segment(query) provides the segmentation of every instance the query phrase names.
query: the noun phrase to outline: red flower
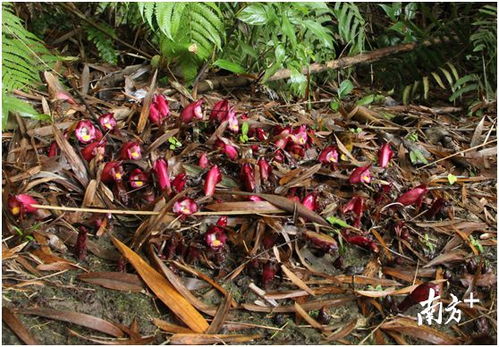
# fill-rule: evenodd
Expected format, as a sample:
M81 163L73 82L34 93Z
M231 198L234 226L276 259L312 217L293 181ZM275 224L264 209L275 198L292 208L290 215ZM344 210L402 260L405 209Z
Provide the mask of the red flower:
M48 152L48 157L53 157L58 155L60 151L59 152L59 148L55 140L50 144Z
M106 141L105 139L101 139L101 140L91 143L81 150L82 157L87 161L91 161L97 155L99 160L103 158L105 153Z
M203 104L204 100L202 99L192 103L185 107L181 114L181 118L182 122L187 123L191 122L193 118L200 119L204 118L203 117L201 105Z
M203 152L199 158L199 160L198 165L203 169L208 167L209 166L209 162L207 154Z
M204 236L206 244L212 249L212 250L217 251L223 248L227 240L227 237L224 231L220 227L216 226L211 226Z
M168 192L172 191L171 190L171 185L170 178L168 172L168 165L166 161L162 158L156 160L153 164L153 170L160 187L163 190L167 189Z
M296 144L293 143L288 149L289 152L296 155L297 156L301 158L302 157L305 155L305 151L303 147L303 146Z
M137 142L127 142L122 145L120 152L120 158L124 160L128 159L129 160L140 160L142 157L140 144Z
M259 167L261 180L264 182L268 180L272 172L272 169L269 163L263 158L262 158L258 160L258 165Z
M316 194L314 193L310 193L303 199L301 203L306 207L311 210L314 211L318 208L317 203Z
M150 120L159 127L163 124L164 120L168 117L169 113L169 109L168 102L164 96L156 94L153 98L150 108L149 117Z
M361 218L364 211L364 205L365 199L362 197L358 196L354 196L342 209L342 213L346 213L352 210L356 217L354 224L354 227L359 227L361 223Z
M396 201L406 206L412 205L413 204L417 204L415 205L420 206L422 202L424 196L428 191L427 187L423 184L416 187L406 192L400 196Z
M102 171L101 176L101 181L105 183L120 182L122 181L124 175L124 171L121 165L121 162L117 161L112 161L107 163Z
M211 196L214 194L215 190L216 184L220 182L222 178L220 171L217 165L213 165L206 175L204 186L204 192L206 196Z
M217 120L220 122L224 121L228 116L229 112L231 108L230 108L228 100L224 99L219 101L214 105L210 115L210 120Z
M86 258L87 250L87 238L88 240L87 232L88 232L86 228L82 226L80 226L79 231L76 242L74 248L75 257L80 261L84 260Z
M387 167L394 154L394 153L391 148L390 143L385 143L380 149L378 153L378 165L383 168Z
M297 145L301 145L302 146L306 144L308 139L307 129L307 125L302 125L298 128L293 130L292 134L290 136L291 140Z
M174 203L173 208L173 212L179 215L190 215L197 212L198 210L198 206L194 200L190 198L184 198Z
M113 113L108 113L101 115L99 118L99 123L103 129L109 130L110 131L114 129L116 127L117 123Z
M255 187L255 180L253 168L250 164L244 164L242 165L241 174L241 179L243 182L246 189L246 190L251 192L254 191Z
M223 228L227 226L228 221L228 217L226 216L223 216L219 217L219 218L216 224L216 225Z
M255 202L264 201L263 199L258 196L254 195L250 195L249 197L248 195L248 200L251 201Z
M129 179L129 183L132 188L137 189L135 188L140 188L142 187L147 183L148 177L141 169L137 168L135 169L134 169L130 175Z
M265 263L263 267L262 274L262 283L264 287L267 287L272 281L276 275L278 270L277 265L269 261L270 262Z
M335 146L326 146L322 151L318 158L319 162L323 163L324 164L333 164L338 163L339 154Z
M261 128L257 128L255 129L256 133L256 136L259 141L264 141L268 139L268 135L265 131L265 130Z
M103 136L89 120L82 120L80 121L79 121L75 129L75 135L80 142L86 144L99 139Z
M371 165L366 165L368 166L359 167L354 170L351 174L349 178L349 182L352 184L365 183L370 183L372 178L371 174L369 170Z
M187 180L186 174L185 173L181 173L176 176L172 182L172 185L177 193L181 192L184 188L186 184Z
M398 306L398 311L402 312L406 311L410 307L420 302L428 300L430 293L430 289L433 289L435 293L434 296L438 296L440 291L438 284L428 283L423 283L416 287Z
M358 235L349 235L343 234L344 237L346 241L352 244L358 245L358 246L369 249L375 253L379 253L379 249L375 242L368 238L364 236Z
M13 196L8 197L8 206L11 213L15 216L21 215L22 216L27 213L32 213L36 212L39 208L32 207L31 204L38 204L38 201L31 196L27 194L20 194Z
M284 160L285 158L283 153L282 150L276 150L278 151L274 152L274 157L273 159L277 162L281 163L285 161Z

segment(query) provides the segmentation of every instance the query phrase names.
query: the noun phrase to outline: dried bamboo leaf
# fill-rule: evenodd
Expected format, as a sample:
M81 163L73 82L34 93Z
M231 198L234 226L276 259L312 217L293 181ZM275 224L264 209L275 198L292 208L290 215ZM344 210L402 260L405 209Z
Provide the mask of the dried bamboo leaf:
M147 94L144 99L142 108L137 125L137 134L142 134L143 131L147 122L148 117L149 115L150 107L153 97L156 85L156 81L158 72L158 70L156 69L152 78Z
M171 344L194 345L205 345L219 343L238 343L249 342L262 337L259 335L236 335L214 334L176 334L171 337L169 341Z
M194 333L192 330L187 328L170 323L160 319L154 318L152 323L162 330L172 334L183 333L189 334Z
M26 344L31 345L36 345L40 344L31 334L24 324L20 321L17 317L10 309L6 307L2 307L2 319L7 326Z
M53 131L55 140L61 151L64 155L68 161L75 175L78 180L84 187L87 186L89 181L87 168L81 158L76 152L66 139L62 134L60 130L55 126L53 126Z
M340 339L342 339L346 337L355 329L357 325L358 319L354 319L348 323L337 331L328 336L327 336L326 340L329 341L336 341Z
M313 290L309 287L299 278L290 270L284 265L280 265L282 270L291 281L294 284L301 289L306 291L308 293L313 296L315 296L315 294Z
M227 315L231 307L232 296L229 292L228 296L225 297L223 301L220 305L209 327L206 332L208 334L215 334L219 333L219 332L227 318Z
M124 291L141 292L144 288L143 283L137 275L133 274L118 272L91 272L77 275L77 277L80 280L89 283L99 285L106 288Z
M380 328L389 331L393 331L425 341L430 343L437 344L458 344L459 340L431 327L424 325L419 326L416 321L408 318L402 317L398 317L382 324Z
M302 307L298 302L295 302L294 305L296 313L301 317L309 324L313 327L319 330L324 331L324 326L311 317Z
M147 285L158 297L168 307L188 326L195 332L202 332L206 331L209 325L203 317L192 305L171 286L169 282L148 264L138 255L133 251L113 236L112 241L125 258L131 263Z

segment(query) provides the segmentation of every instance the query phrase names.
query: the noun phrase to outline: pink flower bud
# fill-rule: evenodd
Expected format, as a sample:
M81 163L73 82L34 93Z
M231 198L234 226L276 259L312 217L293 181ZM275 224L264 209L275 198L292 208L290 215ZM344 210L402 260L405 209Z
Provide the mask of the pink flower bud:
M110 131L114 129L116 127L117 123L113 113L108 113L101 115L99 118L99 123L103 129L109 130Z
M106 140L104 139L100 139L102 140L96 141L88 145L81 150L82 157L87 161L91 161L93 158L97 156L99 160L103 159L103 158L105 154Z
M282 150L276 150L278 151L274 152L274 158L273 158L276 162L280 163L284 162L284 160L285 158L283 153Z
M157 125L158 127L162 125L164 121L169 115L169 109L168 102L164 96L156 94L153 98L150 108L149 117L150 121Z
M191 122L194 118L197 119L201 119L203 118L202 109L201 105L203 104L204 100L202 99L192 103L185 107L181 114L181 118L182 122L187 123Z
M324 164L333 164L338 163L338 159L339 155L337 150L336 147L332 146L326 146L322 151L318 158L319 162L323 163Z
M260 172L260 176L263 182L269 181L268 180L272 172L272 169L269 163L263 158L262 158L258 160L258 164Z
M440 289L437 284L429 283L422 283L413 290L398 306L398 311L403 312L405 311L410 307L420 302L428 300L430 293L430 289L433 289L435 297L440 295Z
M418 206L420 206L422 202L424 196L428 191L427 187L423 184L416 187L406 192L400 196L396 201L406 206L415 204Z
M175 202L173 206L173 212L179 215L190 215L197 212L198 210L198 206L194 200L190 198L184 198L180 200Z
M122 145L120 152L120 159L127 160L125 159L132 160L140 160L142 157L140 144L137 142L127 142Z
M79 121L75 129L75 135L80 142L86 144L99 139L103 136L89 120L82 120L80 121Z
M185 173L181 173L176 176L172 182L172 186L174 187L175 192L179 193L180 192L183 190L186 184L187 180L186 174Z
M59 152L59 148L55 140L50 144L48 152L48 157L54 157L58 155L60 151Z
M268 139L268 135L263 128L257 128L255 129L256 133L256 138L260 141L266 141Z
M314 193L310 193L303 199L301 203L306 207L311 210L314 211L316 210L318 206L317 207L316 194Z
M356 216L355 222L354 223L354 227L358 227L357 228L361 225L361 221L362 215L364 211L364 206L365 198L358 196L354 196L342 209L342 213L346 213L350 211L352 211Z
M221 250L224 246L227 240L227 237L224 231L224 230L217 226L213 226L209 228L209 230L205 233L204 238L206 243L212 250L217 251Z
M379 249L375 242L373 241L367 237L359 235L353 235L343 234L344 239L349 243L365 248L370 249L372 252L377 253L379 252Z
M296 156L300 157L300 158L304 156L305 155L305 151L302 145L295 144L293 143L292 145L288 147L288 151Z
M391 148L390 143L385 143L380 149L378 153L378 165L383 168L387 167L394 154L394 153Z
M260 148L258 145L254 144L252 145L250 145L251 150L254 152L258 152Z
M216 225L222 228L226 227L228 222L228 217L226 216L223 216L219 217L219 218L216 224Z
M142 187L147 183L148 177L141 169L137 168L135 169L134 169L130 175L129 179L129 183L132 188L137 189L135 188L140 188Z
M230 108L228 100L224 99L219 101L214 105L210 115L210 120L216 120L220 122L224 121L227 118Z
M277 265L269 261L263 265L262 274L262 283L264 287L266 287L272 282L276 275L278 270Z
M13 196L9 196L8 201L8 206L11 213L15 216L24 216L24 214L37 212L38 208L32 207L31 204L38 204L38 201L31 196L27 194L20 194Z
M124 171L121 165L121 162L116 161L112 161L107 163L102 171L101 176L101 181L105 183L120 182L122 181L124 175Z
M233 146L228 144L224 144L222 151L224 153L232 160L233 160L237 159L238 155L238 151L237 151L236 147Z
M162 190L166 190L171 191L171 185L170 178L168 172L168 165L166 161L162 158L156 160L153 164L153 170L154 172L159 185Z
M243 182L246 189L246 190L251 192L254 191L255 187L255 180L253 167L249 164L244 164L242 165L241 174L241 179Z
M359 167L354 170L351 174L349 178L349 182L352 184L365 183L367 184L371 182L372 177L370 172L369 170L371 166L372 165L366 165L368 166Z
M248 200L251 201L255 202L264 201L263 199L256 195L250 195L249 197L248 195Z
M275 146L280 149L284 149L287 146L289 138L287 137L283 138L281 138L277 139L274 143Z
M203 169L208 167L209 166L209 162L207 154L204 151L200 156L198 164Z
M217 165L213 165L206 175L204 186L204 192L206 196L211 196L214 194L215 190L216 184L220 182L222 178L220 171Z

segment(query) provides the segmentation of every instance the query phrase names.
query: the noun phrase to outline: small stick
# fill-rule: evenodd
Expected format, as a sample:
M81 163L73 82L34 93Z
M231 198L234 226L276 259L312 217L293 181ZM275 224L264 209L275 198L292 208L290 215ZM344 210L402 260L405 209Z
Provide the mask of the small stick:
M472 150L491 144L498 141L495 139L488 142L478 145L474 146L469 148L452 154L445 157L432 162L420 167L416 169L419 170L427 167L437 163L448 159L455 156Z
M144 215L155 216L160 214L160 211L151 211L129 210L104 209L94 208L82 208L62 206L45 205L35 204L30 204L32 207L42 209L65 211L73 212L94 213L104 213L128 215ZM257 215L264 214L276 214L286 212L278 209L273 209L271 210L264 210L256 212L254 211L243 211L245 210L237 211L216 211L210 212L206 211L202 212L197 212L191 215L197 216L226 215L234 215L257 214ZM172 213L168 213L168 215L175 215Z

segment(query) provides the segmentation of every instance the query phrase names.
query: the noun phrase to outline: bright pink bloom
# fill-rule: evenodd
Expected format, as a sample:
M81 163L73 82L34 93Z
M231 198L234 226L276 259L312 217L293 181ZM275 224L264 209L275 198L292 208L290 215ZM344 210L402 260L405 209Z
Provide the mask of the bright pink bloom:
M239 131L239 125L238 120L234 111L232 110L230 110L226 119L228 123L228 128L231 132L236 133Z
M211 226L207 232L206 232L204 237L206 243L212 250L217 251L223 248L227 240L227 237L224 231L224 230L217 226Z
M11 213L15 216L21 215L22 216L27 213L32 213L36 212L39 208L32 207L31 204L38 204L38 201L31 196L27 194L20 194L13 196L9 196L8 201L8 206Z
M53 157L58 155L60 151L59 152L59 148L55 140L50 144L48 152L48 157Z
M353 226L358 228L361 224L361 220L364 209L365 197L355 196L342 208L342 213L346 213L350 211L352 211L356 216L354 224L355 225Z
M219 101L214 105L210 115L210 120L216 120L220 122L224 121L228 116L229 112L231 108L229 104L228 100L224 99Z
M255 187L255 180L253 167L249 164L248 165L247 163L242 165L241 174L241 179L243 182L246 189L246 190L251 192L254 191Z
M390 143L385 143L380 149L378 153L378 165L383 168L387 167L394 154L394 153L391 148Z
M333 164L338 163L339 154L335 146L328 146L323 149L318 158L319 162L323 163L324 164Z
M420 206L422 202L424 195L428 192L428 188L424 184L416 187L406 192L400 196L396 201L406 206L415 204L418 206Z
M181 114L181 118L182 122L187 123L191 122L194 118L197 119L201 119L203 118L202 109L201 105L203 104L204 100L202 99L192 103L185 107Z
M206 196L211 196L214 194L215 190L216 184L220 182L222 178L220 171L217 165L213 165L206 175L204 186L204 192Z
M291 140L297 145L301 145L302 146L306 144L308 139L307 129L307 125L302 125L298 128L293 130L292 134L290 136Z
M349 178L349 182L352 184L365 183L370 183L372 178L371 174L369 170L371 165L367 165L365 166L356 168L351 174Z
M302 204L309 209L313 211L315 211L318 207L316 194L315 193L311 193L304 197L304 198L301 203Z
M129 179L129 183L132 188L140 188L144 186L147 183L148 177L141 169L137 168L135 169L134 169L130 175Z
M123 178L124 174L124 171L122 165L121 167L121 162L117 161L112 161L107 163L102 171L101 176L101 181L105 183L117 182L121 182Z
M261 179L263 182L268 181L269 178L272 172L272 169L269 163L263 158L262 158L258 160L258 163L260 174Z
M181 173L176 176L172 182L172 186L174 187L175 192L179 193L180 192L183 190L186 184L187 180L186 174L185 173Z
M198 210L198 206L194 200L190 198L184 198L180 200L175 202L173 206L173 212L179 215L190 215L197 212Z
M228 217L226 216L223 216L219 217L219 218L216 224L216 225L223 228L227 226L228 222Z
M125 159L132 160L140 160L142 157L140 144L138 142L134 142L130 141L132 142L127 142L122 145L120 152L120 159L127 160Z
M284 160L285 158L283 153L282 150L276 150L278 151L274 152L274 157L273 159L277 162L281 163L285 161Z
M155 174L156 178L161 189L163 190L168 189L166 190L171 191L171 185L170 178L168 172L168 165L166 161L162 158L156 160L153 164L153 170Z
M238 155L238 152L236 148L232 145L228 144L224 144L222 151L224 153L232 160L233 160L237 159Z
M208 158L207 153L203 152L199 158L198 166L199 165L202 169L207 168L209 166L209 162Z
M101 115L99 118L99 123L103 129L109 130L110 131L114 129L116 127L117 123L113 113L108 113Z
M251 201L255 202L264 201L263 199L258 196L254 195L250 195L249 197L248 195L248 200Z
M163 124L164 120L168 117L169 113L169 109L168 102L164 96L159 94L155 94L153 98L150 108L149 117L150 120L159 127Z
M81 150L82 157L87 161L91 161L94 157L98 156L99 160L103 158L105 153L106 141L105 139L100 139L102 140L96 141L88 145Z
M75 129L75 135L80 142L86 144L87 144L95 140L99 140L102 136L102 134L96 128L92 123L91 121L87 120L80 120L77 125Z

